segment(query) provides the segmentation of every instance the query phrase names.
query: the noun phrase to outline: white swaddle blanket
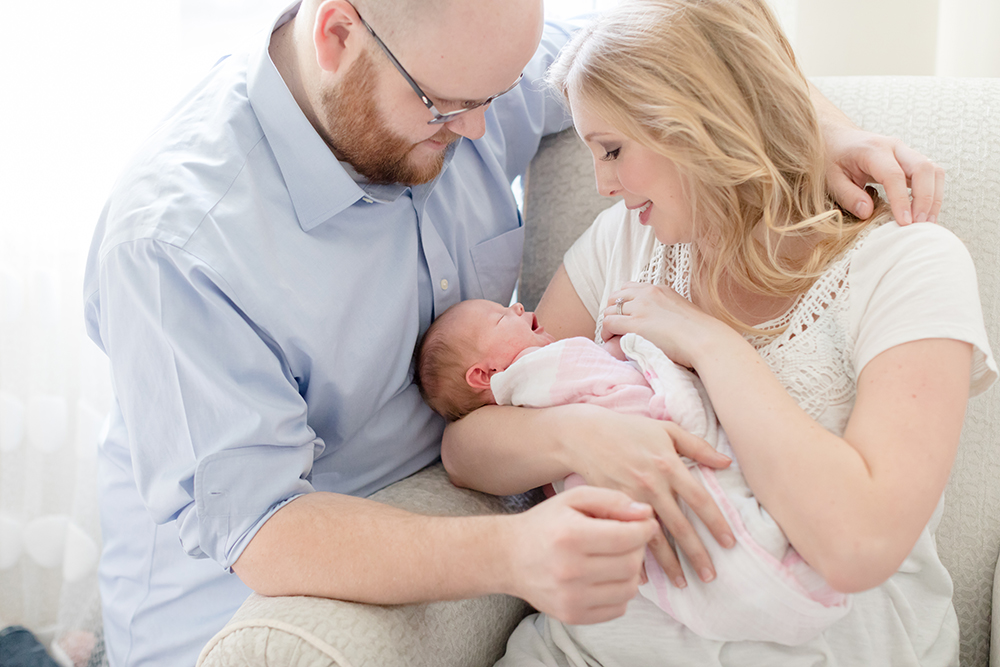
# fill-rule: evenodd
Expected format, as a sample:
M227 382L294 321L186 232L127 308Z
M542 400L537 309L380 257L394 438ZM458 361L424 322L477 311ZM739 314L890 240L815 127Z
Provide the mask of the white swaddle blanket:
M584 338L565 339L531 352L491 379L491 386L497 403L539 408L576 402L595 403L615 410L671 420L733 459L728 469L714 470L686 459L694 477L704 485L726 517L738 544L729 550L719 545L699 517L681 500L680 507L697 532L712 559L717 575L713 582L703 583L684 554L678 554L689 585L681 590L672 585L648 549L645 562L648 582L640 587L640 593L701 637L723 641L752 640L797 645L812 639L850 610L850 597L832 589L795 551L778 525L754 497L743 476L725 434L718 423L703 385L692 372L671 362L659 348L633 333L621 338L621 348L632 362L620 362L592 341ZM564 480L566 488L585 482L575 473Z

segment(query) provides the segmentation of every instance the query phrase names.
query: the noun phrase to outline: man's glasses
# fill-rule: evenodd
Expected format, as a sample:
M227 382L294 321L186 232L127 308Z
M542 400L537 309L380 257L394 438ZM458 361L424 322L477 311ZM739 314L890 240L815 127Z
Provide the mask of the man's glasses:
M443 113L437 110L430 98L424 93L366 21L358 14L362 23L395 67L426 106L432 112L433 118L427 123L433 125L446 123L465 113L488 105L517 86L523 77L523 72L513 84L503 91L484 100L464 106L459 109Z

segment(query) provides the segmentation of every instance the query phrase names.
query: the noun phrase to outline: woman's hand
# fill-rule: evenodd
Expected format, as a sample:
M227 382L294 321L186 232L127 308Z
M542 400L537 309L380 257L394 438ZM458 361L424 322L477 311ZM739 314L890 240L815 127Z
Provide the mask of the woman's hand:
M681 455L713 468L726 468L731 461L703 440L686 432L674 423L600 409L591 418L579 420L575 432L567 434L573 439L571 467L591 485L623 491L635 500L652 506L666 533L670 534L704 581L711 581L715 576L713 564L704 546L678 504L681 498L705 524L719 543L728 548L736 543L728 524L711 496L691 473ZM686 583L679 561L663 532L658 531L648 545L669 578L680 588Z
M636 333L656 345L674 362L687 367L693 367L696 351L715 339L717 333L732 332L725 324L707 314L666 286L630 282L611 294L603 317L602 336L605 340L631 332Z
M640 416L622 414L593 404L577 403L535 410L505 406L485 406L446 427L441 457L454 485L500 495L520 493L577 472L591 486L621 491L637 501L651 505L664 528L703 579L714 579L714 568L705 547L677 503L682 498L724 548L736 544L730 528L712 498L691 473L681 455L715 469L727 467L732 460L673 423ZM680 586L687 584L677 557L662 531L657 531L649 547L671 581Z

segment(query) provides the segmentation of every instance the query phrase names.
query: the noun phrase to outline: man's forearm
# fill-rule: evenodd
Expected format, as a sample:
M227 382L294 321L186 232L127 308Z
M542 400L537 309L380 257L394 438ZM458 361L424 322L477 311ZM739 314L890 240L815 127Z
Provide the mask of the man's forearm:
M825 136L828 134L828 128L833 127L844 127L857 128L857 126L846 114L837 107L817 88L809 81L809 88L810 98L816 111L819 124Z
M524 598L536 608L572 624L603 622L622 615L637 592L646 545L658 529L650 506L633 502L626 494L606 489L580 486L520 514L465 517L439 517L418 515L372 501L329 493L312 493L291 501L267 521L233 567L247 586L264 595L312 595L372 604L400 604L476 597L499 592Z
M247 586L264 596L308 595L375 604L398 604L437 600L467 598L512 590L506 547L511 541L504 538L510 516L436 517L419 515L366 499L318 491L297 498L275 513L261 528L232 568Z

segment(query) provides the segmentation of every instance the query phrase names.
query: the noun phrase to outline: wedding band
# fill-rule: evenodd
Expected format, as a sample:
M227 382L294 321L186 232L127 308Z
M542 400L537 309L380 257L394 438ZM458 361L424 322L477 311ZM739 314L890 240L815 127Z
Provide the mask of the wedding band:
M616 311L619 316L623 315L623 309L622 311L624 301L624 297L620 297L615 300Z

